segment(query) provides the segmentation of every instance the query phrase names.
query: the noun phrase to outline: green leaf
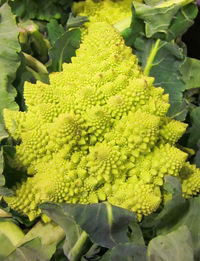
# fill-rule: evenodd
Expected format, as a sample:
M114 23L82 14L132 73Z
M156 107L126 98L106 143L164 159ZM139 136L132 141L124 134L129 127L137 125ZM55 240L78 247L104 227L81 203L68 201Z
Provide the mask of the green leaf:
M146 247L144 246L139 245L131 243L127 243L125 244L119 244L114 247L107 252L106 253L100 260L103 261L117 261L115 260L125 261L129 260L130 261L146 261Z
M159 234L165 235L167 233L171 232L184 225L186 225L188 228L191 234L194 252L196 260L199 260L200 256L200 225L199 227L200 221L200 196L197 196L199 197L189 199L188 202L189 206L186 209L182 214L177 216L176 220L173 220L175 221L170 223L166 226L160 227L157 231L158 235Z
M188 89L200 87L200 73L199 75L200 69L200 60L199 60L192 58L187 57L185 62L184 62L180 68L180 71L182 75L182 77L186 85L186 89Z
M145 29L146 35L148 38L152 37L155 33L159 32L163 32L167 33L167 30L173 18L178 11L180 7L180 5L175 5L164 6L162 7L160 3L156 6L151 6L147 5L134 1L134 6L136 10L136 16L140 19L144 20L145 24Z
M86 16L75 16L71 13L70 12L69 18L67 22L67 29L71 28L80 27L84 24L84 23L89 21L89 18Z
M3 196L3 195L6 196L12 196L13 194L13 192L9 189L5 187L0 187L0 195Z
M0 122L0 145L2 141L3 140L7 138L8 138L9 135L8 134L5 128L4 124L1 124Z
M29 24L31 25L27 26L28 36L28 40L29 38L28 44L31 48L31 54L35 55L33 56L35 57L42 62L45 63L48 61L48 51L50 47L50 43L49 42L39 30L38 26L35 24ZM28 47L27 49L29 49ZM26 51L26 48L25 49Z
M5 136L6 134L4 129L3 118L2 112L4 108L8 108L13 110L17 110L19 108L15 102L16 91L12 84L12 83L15 78L16 70L20 63L18 54L16 53L20 52L20 46L18 40L18 30L15 19L8 5L4 4L0 9L0 36L1 34L0 43L0 69L1 73L0 82L0 137Z
M60 226L62 227L66 234L66 237L65 242L63 247L65 255L67 256L70 261L78 261L89 249L91 245L90 239L89 238L86 232L81 229L79 225L77 225L73 218L70 216L68 212L64 211L63 207L55 203L45 203L41 205L42 212L46 214L56 223Z
M195 2L192 3L187 5L181 8L173 19L169 27L168 32L167 34L163 35L163 33L159 33L160 37L169 41L181 36L186 32L187 32L188 28L192 26L194 24L194 20L197 15L198 11L198 9Z
M194 164L195 162L196 167L200 168L200 150L199 148L195 155Z
M49 260L43 253L44 250L43 249L41 242L39 238L35 238L35 239L25 243L19 247L8 256L5 261L49 261Z
M61 35L65 33L65 31L61 24L58 23L57 20L53 19L52 18L48 24L47 23L48 36L52 45L53 45L58 38L62 36Z
M0 151L0 187L2 187L5 183L5 179L3 175L2 175L4 167L3 158L2 151Z
M181 186L179 181L174 177L168 176L165 177L166 181L164 188L168 193L172 194L172 199L168 201L161 210L161 211L150 215L144 218L141 225L143 233L146 239L150 239L158 235L162 235L164 236L171 232L175 231L180 227L184 225L188 228L191 234L192 241L194 252L195 257L199 260L200 254L200 242L199 238L200 232L200 196L187 200L181 197ZM171 260L176 260L176 258L172 258ZM157 259L160 260L166 260L164 259Z
M62 241L65 235L64 231L57 225L52 223L42 224L44 223L38 222L25 236L22 231L18 226L11 222L5 221L0 221L0 242L1 240L0 249L0 260L19 261L24 261L22 260L31 261L46 261L50 260L54 253L55 253L57 244Z
M142 245L143 245L144 247L145 243L143 236L142 231L138 223L134 222L133 222L129 224L129 231L128 236L131 242L135 244Z
M177 45L174 40L182 35L185 31L192 23L197 13L197 9L195 5L192 1L178 1L169 1L156 3L156 1L149 1L147 5L134 2L134 6L132 6L132 20L131 27L124 31L122 34L127 45L132 47L134 52L137 56L145 74L155 78L155 86L164 88L165 92L169 94L170 108L168 112L168 116L181 121L185 120L186 116L190 110L190 106L187 101L188 100L183 97L184 91L188 88L189 80L185 83L182 71L184 68L186 72L188 66L187 59L185 55L185 49ZM186 73L185 78L190 74L194 77L194 81L190 81L190 88L195 88L198 81L198 74L193 73L192 69L198 65L193 63L192 62L191 71ZM170 12L177 8L179 6L179 11L173 16ZM154 31L153 35L148 35L147 27ZM167 27L164 30L161 26ZM169 17L173 19L169 22ZM164 24L165 19L168 23ZM160 29L163 32L159 32Z
M51 245L53 243L57 244L58 243L64 238L65 234L62 228L54 223L52 222L44 223L40 221L36 223L36 224L25 236L23 241L25 242L34 239L35 237L39 237L41 241L41 243L45 246Z
M29 19L33 19L44 20L49 21L54 18L56 19L60 19L63 24L67 21L69 10L73 1L71 0L50 0L46 1L34 0L8 0L9 4L12 8L12 12L18 16L19 17L25 20Z
M21 243L24 242L24 243L29 241L32 240L37 237L40 239L43 251L43 255L49 259L51 258L54 253L55 253L57 244L63 240L65 236L65 234L62 228L52 222L47 223L43 223L39 221L30 231L26 234Z
M15 246L13 245L11 241L4 233L0 231L0 243L1 241L0 248L0 260L3 260L1 261L5 260L6 257L15 250Z
M187 144L188 146L193 148L196 149L198 148L198 141L200 141L200 107L195 107L197 108L193 109L190 115L190 119L192 127L188 130L189 134L189 136Z
M16 88L18 92L18 94L16 100L19 105L21 111L26 111L26 109L27 109L25 104L24 95L23 97L24 85L25 81L31 82L32 83L36 83L37 80L41 81L48 84L49 82L49 77L48 72L45 66L39 61L30 55L25 53L21 53L20 58L21 56L21 63L17 71L16 78L13 84Z
M67 63L71 62L71 57L76 55L75 54L76 49L78 49L80 44L81 33L79 29L73 29L73 30L65 32L61 37L56 40L52 48L50 49L49 50L49 56L51 60L51 64L49 68L48 68L50 72L55 71L61 71L62 69L62 63L67 62Z
M0 219L0 243L1 241L0 248L0 260L5 260L8 256L10 254L16 249L16 247L22 239L24 237L24 233L22 231L17 225L10 221L1 221ZM8 220L7 218L6 220Z
M179 70L180 66L183 64L185 57L179 47L175 44L169 43L164 41L144 38L145 37L140 37L135 40L134 45L135 53L138 57L145 74L154 77L155 81L154 85L160 87L164 88L165 92L169 94L170 104L171 105L167 116L183 121L187 113L187 108L186 104L183 99L183 93L186 87L186 86L181 77Z
M155 3L155 0L153 5L144 4L136 1L133 2L134 6L136 10L136 17L144 21L145 25L145 34L147 38L156 37L169 41L176 38L177 36L181 35L193 24L193 20L196 16L198 11L197 7L194 5L193 0L180 0L176 1L172 0L167 1Z
M63 212L67 215L72 217L80 227L88 233L92 241L104 247L110 248L120 243L125 243L130 241L127 234L128 225L136 219L135 213L118 207L113 206L108 203L93 204L87 205L82 205L78 204L74 205L68 204L64 204L59 205L50 203L45 203L47 204L42 204L42 211L46 214L56 222L55 217L58 218L59 214ZM95 223L90 221L95 220Z
M9 196L13 194L11 190L9 188L5 187L3 187L7 182L6 183L5 172L6 174L9 168L7 168L7 163L5 155L5 152L7 148L7 146L5 145L1 147L0 156L0 195L4 195ZM12 179L14 179L14 177L12 174ZM5 150L4 149L5 147Z
M2 147L2 151L4 160L4 165L3 174L5 178L5 186L6 186L2 192L1 190L1 194L5 189L5 192L11 193L10 189L14 186L15 186L17 182L19 182L24 178L26 178L26 175L20 170L13 169L9 164L9 161L14 158L14 156L16 152L15 147L14 147L10 145L5 145Z
M60 248L57 247L56 251L52 258L51 257L51 261L67 261L66 258L66 257L63 252L63 250L59 247Z
M194 261L194 255L192 243L191 234L187 226L181 226L181 227L174 231L165 235L156 237L150 241L148 248L148 261L173 261L171 260L181 261L185 260L190 261Z
M9 240L11 241L14 246L17 246L24 237L24 234L20 228L14 223L10 221L1 221L0 219L0 232L4 233ZM7 218L6 220L8 220Z
M89 250L81 259L81 261L88 261L86 260L98 261L105 252L106 250L107 252L107 248L103 248L97 244L94 243Z

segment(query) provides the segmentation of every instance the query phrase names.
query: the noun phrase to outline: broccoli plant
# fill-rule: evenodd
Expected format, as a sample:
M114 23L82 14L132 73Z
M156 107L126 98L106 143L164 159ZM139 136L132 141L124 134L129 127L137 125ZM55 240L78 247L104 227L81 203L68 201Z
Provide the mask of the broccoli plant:
M106 22L88 23L88 31L71 64L63 64L63 72L50 73L50 86L39 81L35 84L25 83L24 95L28 112L19 112L6 109L4 113L5 124L8 131L17 144L15 156L9 159L10 166L27 174L25 179L13 187L13 196L3 196L11 208L28 216L31 221L42 213L38 205L46 201L88 204L107 201L111 204L137 212L138 219L155 211L166 198L162 188L165 174L177 177L182 184L182 195L187 198L198 193L200 189L200 171L194 166L186 162L187 154L176 147L176 143L185 131L187 125L169 118L166 115L169 108L168 96L161 87L153 87L153 78L145 76L138 64L138 60L129 47L125 46L124 41L119 32Z

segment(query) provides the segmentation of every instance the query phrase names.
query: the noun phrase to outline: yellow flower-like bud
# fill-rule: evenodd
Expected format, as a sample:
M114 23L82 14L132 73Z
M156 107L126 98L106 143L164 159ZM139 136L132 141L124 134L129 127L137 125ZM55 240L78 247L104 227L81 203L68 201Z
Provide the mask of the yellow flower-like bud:
M180 177L182 184L182 191L183 197L188 198L192 196L193 195L195 195L200 192L200 170L195 167L197 166L193 165L190 165L187 161L187 164L186 162L181 170Z

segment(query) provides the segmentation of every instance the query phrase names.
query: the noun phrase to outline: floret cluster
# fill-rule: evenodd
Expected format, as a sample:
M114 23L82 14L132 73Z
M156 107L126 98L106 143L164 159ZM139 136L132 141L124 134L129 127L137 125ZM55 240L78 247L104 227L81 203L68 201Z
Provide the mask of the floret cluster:
M39 204L46 201L74 203L94 203L107 201L114 205L137 212L139 220L144 215L148 215L157 209L163 200L163 192L162 187L165 174L177 177L182 183L183 196L187 198L198 193L200 189L200 171L187 162L187 154L174 146L186 129L186 124L171 119L166 116L169 107L168 96L161 87L157 88L153 86L154 79L143 74L135 56L130 48L126 47L120 34L110 25L104 22L89 23L87 33L71 64L63 64L63 71L50 74L50 85L45 84L38 81L37 84L25 83L24 96L28 111L20 112L5 110L4 115L6 127L10 134L17 142L15 157L9 160L11 166L27 173L27 179L13 187L14 195L10 197L4 197L8 204L14 209L28 216L31 221L40 215Z
M112 25L113 25L130 17L131 17L131 8L132 0L117 0L119 1L111 0L102 0L98 1L92 0L85 0L87 1L74 2L73 5L73 12L81 16L85 16L89 17L90 22L106 22ZM137 0L139 1L137 2L143 2L141 1Z

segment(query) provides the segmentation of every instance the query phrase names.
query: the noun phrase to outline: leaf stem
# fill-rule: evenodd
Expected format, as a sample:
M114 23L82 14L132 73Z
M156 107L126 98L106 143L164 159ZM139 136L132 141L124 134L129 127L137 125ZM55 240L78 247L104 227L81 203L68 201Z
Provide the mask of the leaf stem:
M30 55L26 53L22 52L23 56L24 54L26 65L31 68L35 71L39 73L48 74L48 72L45 66L46 65L44 65L39 61Z
M159 44L160 43L160 39L157 39L156 43L152 46L152 50L151 48L150 54L147 59L147 62L144 69L144 73L147 77L148 76L151 69L153 65L153 62L157 53Z
M88 242L89 242L89 238L88 234L84 231L83 231L80 236L78 240L70 251L68 255L67 256L70 261L79 261Z
M110 228L112 226L113 220L112 206L108 203L106 201L105 205L106 204L107 213L108 217L108 221Z

